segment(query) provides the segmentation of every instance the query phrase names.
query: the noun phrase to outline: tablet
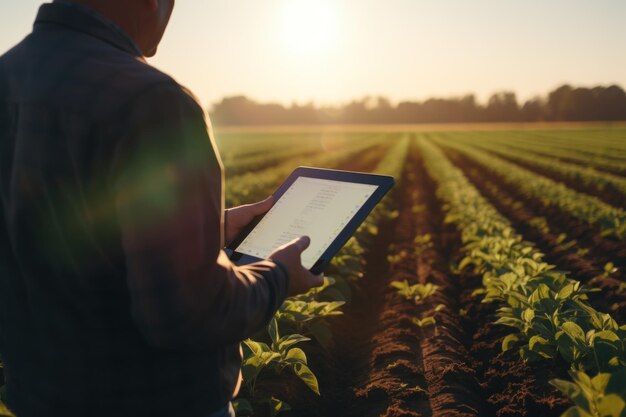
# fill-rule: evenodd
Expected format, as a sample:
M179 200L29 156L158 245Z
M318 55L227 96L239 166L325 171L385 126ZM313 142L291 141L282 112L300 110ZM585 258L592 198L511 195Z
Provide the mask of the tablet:
M311 244L302 254L301 258L303 266L315 274L322 273L336 254L357 229L376 205L395 183L394 177L372 174L306 167L298 167L277 190L273 195L275 203L269 211L253 220L225 250L231 259L237 265L249 264L268 258L273 251L282 245L302 236L310 236Z

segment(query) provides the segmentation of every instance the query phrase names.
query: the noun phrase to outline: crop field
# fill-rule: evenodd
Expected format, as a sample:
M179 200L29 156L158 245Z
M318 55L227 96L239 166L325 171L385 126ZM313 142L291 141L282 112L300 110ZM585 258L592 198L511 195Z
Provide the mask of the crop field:
M325 286L286 301L266 330L244 342L243 388L236 403L238 415L349 416L626 416L626 153L626 127L572 126L562 128L418 130L409 129L348 131L221 132L216 136L226 171L227 207L260 200L271 193L296 166L305 165L394 175L398 183L339 254L325 275Z
M235 404L239 416L368 417L442 416L451 417L626 417L626 145L626 126L569 125L558 128L539 125L532 129L507 126L391 128L237 130L219 132L216 137L226 173L226 207L259 201L273 192L295 167L302 165L394 175L397 184L335 258L320 288L286 300L266 329L243 342L243 386ZM0 400L0 416L11 415ZM4 376L0 361L0 386Z

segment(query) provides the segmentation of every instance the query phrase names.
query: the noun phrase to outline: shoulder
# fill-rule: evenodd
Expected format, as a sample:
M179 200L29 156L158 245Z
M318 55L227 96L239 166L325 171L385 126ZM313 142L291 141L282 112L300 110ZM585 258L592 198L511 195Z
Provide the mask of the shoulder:
M83 34L65 30L40 30L30 35L0 58L0 88L3 84L11 90L5 93L21 101L27 100L47 103L47 107L74 114L82 115L85 120L108 120L119 112L120 108L126 106L142 97L161 95L175 102L186 102L190 106L197 106L197 101L189 91L178 84L172 76L150 65L141 57L136 56L107 43Z
M185 117L184 118L192 117L198 120L206 121L204 111L196 98L191 91L169 76L163 77L156 77L148 83L144 79L140 88L136 88L133 94L128 96L120 108L124 113L138 117L160 118L164 121L168 119Z
M102 110L100 116L102 121L109 121L113 124L125 120L141 118L148 118L158 122L159 118L164 121L181 116L192 117L199 121L205 121L204 111L196 98L188 89L181 85L170 75L150 65L142 58L125 54L121 54L117 56L109 57L99 65L106 73L99 82L107 87L92 96L98 101L93 105Z

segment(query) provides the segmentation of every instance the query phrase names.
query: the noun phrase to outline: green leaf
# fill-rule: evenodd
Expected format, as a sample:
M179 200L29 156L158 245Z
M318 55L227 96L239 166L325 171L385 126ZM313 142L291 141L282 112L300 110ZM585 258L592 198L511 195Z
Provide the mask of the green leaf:
M274 317L270 322L268 326L268 331L271 339L273 343L277 343L280 338L278 330L278 326L277 321Z
M305 365L300 363L296 363L294 367L294 371L297 376L314 392L318 395L320 395L318 383L317 379L311 370Z
M461 271L462 271L473 263L473 258L469 256L463 258L459 264L458 266L458 270Z
M254 381L262 370L274 361L280 359L281 355L278 353L270 350L264 351L261 349L257 349L257 353L253 353L252 355L245 358L242 365L242 372L244 380L247 383ZM254 342L257 346L266 344Z
M293 364L298 363L307 364L307 359L306 355L302 349L298 348L293 348L288 351L286 356L285 359L286 361Z
M263 350L262 345L264 344L255 341L251 339L245 339L244 343L251 351L253 355L259 355ZM269 350L269 346L268 349L266 350Z
M471 297L474 298L487 293L487 290L483 288L478 288L471 293Z
M626 403L623 398L616 394L609 394L598 399L598 411L600 416L605 417L621 417L626 405Z
M436 320L433 316L429 316L422 319L414 318L410 319L416 326L420 327L424 327L432 325L436 325Z
M578 344L586 345L585 344L586 339L584 330L576 323L571 321L567 321L562 324L561 329L563 331L575 342Z
M605 392L606 389L611 378L611 374L609 373L600 373L591 379L591 383L594 390L600 392Z
M554 379L548 382L559 390L565 395L569 398L579 407L585 410L590 410L590 404L583 394L582 396L582 391L579 385L575 383L569 381L558 379Z
M505 337L502 342L502 351L507 351L514 347L518 344L521 339L520 340L520 336L521 335L513 333L515 334L510 334Z
M280 412L292 410L289 404L281 400L274 397L273 396L270 400L270 408L272 417L274 417L280 413Z
M232 403L237 416L250 416L254 414L254 410L251 404L247 399L243 398L236 398Z
M404 280L406 281L394 281L389 284L390 286L391 287L399 290L403 290L407 288L409 286L408 281Z
M522 320L512 317L500 317L495 323L517 328L522 331L524 327L524 323Z
M601 331L594 334L594 341L599 339L602 340L612 342L620 342L620 339L615 332L607 330L603 330L605 331Z
M542 300L547 299L551 299L551 297L550 290L548 286L544 284L539 284L539 285L535 291L533 292L529 298L529 302L533 305L540 303Z
M405 281L395 281L390 284L390 286L396 289L400 295L404 296L408 300L412 300L416 303L418 303L430 296L436 292L438 288L438 286L431 283L422 284L420 283L410 285L408 281L404 280Z
M535 312L532 308L528 308L524 310L522 314L522 318L525 322L530 323L531 323L535 316Z
M540 336L536 335L530 338L529 342L529 346L530 350L534 352L540 356L546 358L553 358L556 352L554 346L551 345L549 341Z
M613 262L608 262L604 267L604 272L608 274L610 274L617 271Z
M574 383L566 380L558 379L553 379L549 381L550 384L562 392L562 393L571 398L576 395L579 391L578 386Z
M594 401L597 395L592 386L591 379L585 372L581 371L570 371L569 374L580 389L581 394L579 397L581 398L573 398L575 403L588 404L582 408L587 410L591 410L590 406L589 404Z
M262 355L263 361L263 362L266 366L270 364L275 361L280 360L281 356L278 352L267 352Z
M305 342L311 340L307 337L303 336L299 334L291 334L278 340L278 351L284 351L294 345L298 343Z
M570 283L561 288L557 294L556 298L560 300L564 300L569 299L576 290L577 286L575 283Z

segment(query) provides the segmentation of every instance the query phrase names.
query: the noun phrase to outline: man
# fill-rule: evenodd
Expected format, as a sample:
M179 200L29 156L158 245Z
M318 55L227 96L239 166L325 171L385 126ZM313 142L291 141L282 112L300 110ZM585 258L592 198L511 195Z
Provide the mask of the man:
M286 297L321 284L321 278L301 267L300 254L309 244L304 237L276 250L267 261L240 268L229 262L221 249L251 218L271 208L272 200L223 211L223 171L201 109L191 95L168 76L147 65L143 57L154 55L172 13L175 0L57 0L40 8L32 34L0 59L0 352L5 365L7 402L19 417L74 416L153 416L202 417L232 415L230 401L239 389L240 359L239 342L263 328Z

